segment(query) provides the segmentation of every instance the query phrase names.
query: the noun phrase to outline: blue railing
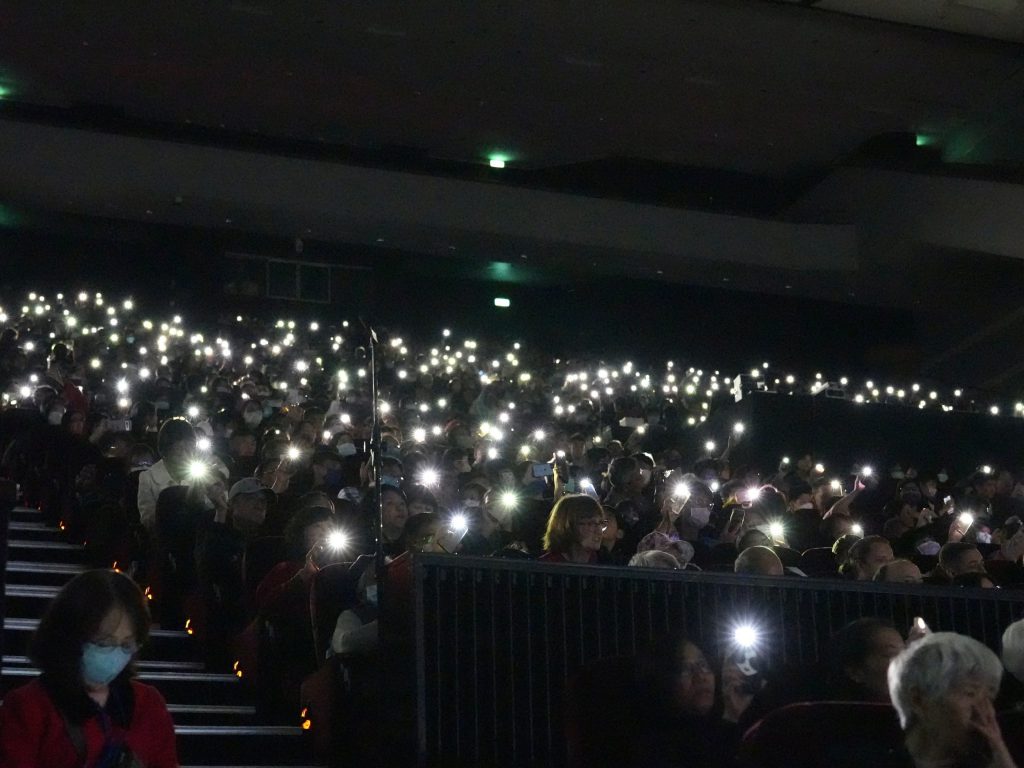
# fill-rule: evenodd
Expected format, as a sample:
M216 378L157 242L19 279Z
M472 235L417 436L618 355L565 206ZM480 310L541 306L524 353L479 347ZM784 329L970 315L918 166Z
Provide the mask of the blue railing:
M564 765L567 759L563 720L566 685L584 665L596 659L633 655L655 636L680 631L717 657L738 621L755 623L764 635L764 654L773 665L814 665L823 660L829 638L847 623L863 616L879 616L907 628L915 616L922 616L933 629L955 631L974 636L997 650L1004 626L1024 616L1024 592L881 584L790 578L761 578L725 574L545 564L526 561L421 555L415 567L419 749L422 765Z

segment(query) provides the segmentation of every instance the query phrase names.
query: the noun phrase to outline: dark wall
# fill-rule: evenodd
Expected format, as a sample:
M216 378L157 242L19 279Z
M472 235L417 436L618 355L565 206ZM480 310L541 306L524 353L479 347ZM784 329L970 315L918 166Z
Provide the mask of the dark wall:
M158 309L170 306L192 318L218 312L245 312L331 319L364 317L375 324L391 324L409 336L434 339L441 326L486 338L524 341L555 356L595 355L662 364L668 357L731 374L766 360L801 374L824 368L844 374L913 373L913 319L910 313L697 287L589 273L585 268L541 271L528 266L475 258L456 259L308 242L297 256L294 242L235 233L64 218L52 227L36 221L19 229L0 230L0 290L4 297L18 297L28 290L76 290L81 287L134 296ZM318 261L361 269L336 272L332 306L230 296L223 289L232 277L227 252ZM871 359L882 356L907 363L907 371L869 370ZM496 308L492 302L497 295L511 299L510 309Z
M733 451L734 464L752 464L766 471L775 467L783 456L795 457L799 451L810 450L826 464L829 475L839 475L864 463L883 469L897 463L935 470L945 467L953 477L963 477L984 463L1013 467L1021 465L1021 449L1024 445L1024 419L975 413L875 404L856 404L851 401L815 396L796 396L750 393L734 406L720 409L710 417L703 431L705 438L715 439L723 445L735 421L744 421L747 429Z

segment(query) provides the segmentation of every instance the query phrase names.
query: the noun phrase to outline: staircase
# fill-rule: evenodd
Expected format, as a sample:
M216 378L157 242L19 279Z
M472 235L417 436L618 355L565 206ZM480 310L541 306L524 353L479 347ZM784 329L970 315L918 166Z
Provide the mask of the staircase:
M242 680L232 674L206 672L195 639L183 630L161 628L152 630L138 664L139 679L158 688L166 700L176 727L179 760L182 766L236 768L262 766L311 766L313 762L310 741L299 726L298 713L295 726L267 725L258 722L251 692ZM62 531L46 524L39 510L16 507L11 513L6 571L6 607L3 628L3 658L0 693L29 681L38 674L27 657L28 642L48 604L66 582L85 570L83 547L67 542Z

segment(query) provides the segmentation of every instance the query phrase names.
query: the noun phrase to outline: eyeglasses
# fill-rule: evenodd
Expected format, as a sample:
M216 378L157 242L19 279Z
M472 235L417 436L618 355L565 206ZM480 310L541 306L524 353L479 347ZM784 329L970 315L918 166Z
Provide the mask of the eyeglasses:
M133 640L118 644L106 640L93 643L93 644L102 649L110 649L118 647L130 654L133 655L137 653L139 649L138 644Z

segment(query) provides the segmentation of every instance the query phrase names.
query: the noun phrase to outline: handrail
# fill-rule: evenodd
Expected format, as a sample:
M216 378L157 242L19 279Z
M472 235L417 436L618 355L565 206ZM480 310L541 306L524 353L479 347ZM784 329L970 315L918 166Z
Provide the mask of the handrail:
M935 630L966 633L997 649L1005 626L1024 615L1024 595L1020 591L846 581L838 579L754 576L725 573L614 567L424 554L414 559L416 684L420 765L565 765L567 757L564 718L572 684L582 669L599 660L634 655L658 637L675 632L689 637L714 659L729 651L735 627L750 621L761 630L763 658L770 669L808 672L824 662L835 633L855 619L875 615L905 629L919 615Z

